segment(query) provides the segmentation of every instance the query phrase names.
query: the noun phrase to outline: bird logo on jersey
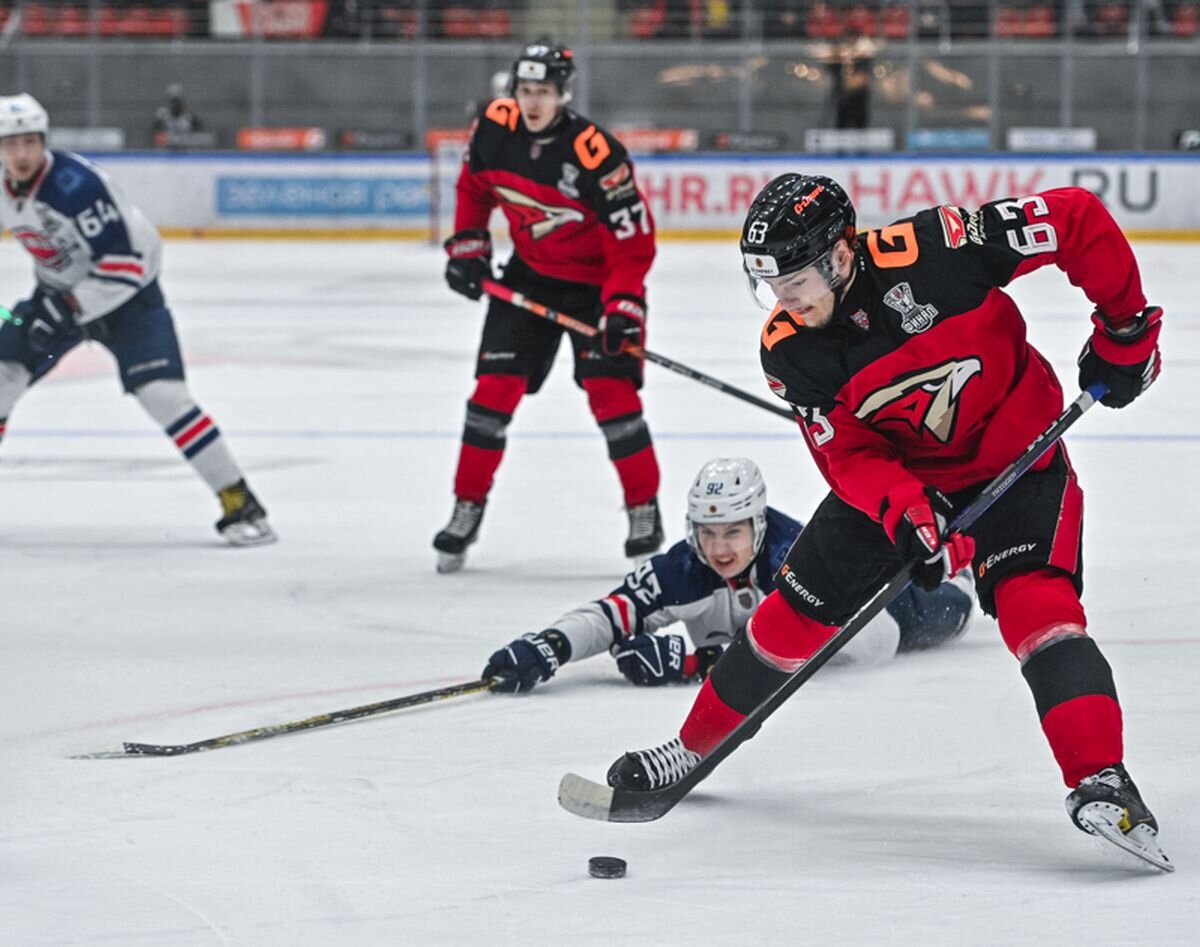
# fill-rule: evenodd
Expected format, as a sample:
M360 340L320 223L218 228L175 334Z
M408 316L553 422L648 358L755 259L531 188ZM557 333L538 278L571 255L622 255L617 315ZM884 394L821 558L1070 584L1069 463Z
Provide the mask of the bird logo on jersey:
M12 231L15 239L44 267L55 269L61 268L67 261L62 248L53 241L51 237L45 234L27 227L17 227Z
M874 426L900 422L921 437L926 430L942 443L948 443L954 436L962 392L971 378L983 372L980 359L973 357L961 360L952 359L937 366L910 374L870 394L855 412L856 417Z
M521 228L528 231L534 240L541 239L568 223L585 221L584 214L576 208L546 204L520 191L504 186L496 186L496 192L514 211L521 220Z

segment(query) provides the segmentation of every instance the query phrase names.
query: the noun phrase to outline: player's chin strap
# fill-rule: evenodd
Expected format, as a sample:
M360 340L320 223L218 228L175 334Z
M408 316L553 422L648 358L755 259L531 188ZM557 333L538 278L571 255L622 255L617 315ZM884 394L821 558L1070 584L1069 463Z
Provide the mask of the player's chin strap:
M641 358L787 419L795 423L795 417L791 411L777 404L773 404L749 393L666 357L637 346L627 346L622 353ZM587 337L595 337L600 333L596 327L546 306L494 280L485 278L481 285L487 295L518 307L534 315L555 323L572 332Z

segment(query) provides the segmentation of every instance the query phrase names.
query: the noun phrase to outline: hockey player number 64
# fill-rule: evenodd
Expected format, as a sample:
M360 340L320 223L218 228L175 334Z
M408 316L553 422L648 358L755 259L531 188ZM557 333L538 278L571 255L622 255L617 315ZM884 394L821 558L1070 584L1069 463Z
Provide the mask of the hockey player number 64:
M114 206L100 199L96 201L93 207L86 209L78 214L75 219L81 232L86 238L91 239L99 235L104 229L108 222L117 221L121 219Z

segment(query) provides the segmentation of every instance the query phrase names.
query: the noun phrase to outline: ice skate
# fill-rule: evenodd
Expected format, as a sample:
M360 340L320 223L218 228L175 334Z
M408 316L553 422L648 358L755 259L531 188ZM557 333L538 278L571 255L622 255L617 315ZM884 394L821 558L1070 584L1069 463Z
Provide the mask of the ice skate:
M641 560L658 551L662 546L664 534L656 497L647 503L626 508L629 521L629 534L624 547L626 557Z
M465 563L467 548L477 540L485 504L457 498L449 524L434 537L433 545L438 554L437 572L442 573L451 573L459 571Z
M219 491L218 495L224 516L215 524L216 531L233 546L245 546L265 544L276 541L277 537L267 522L267 512L247 486L244 478L236 483Z
M1084 779L1066 798L1066 809L1074 824L1083 831L1098 836L1166 872L1174 872L1174 867L1160 847L1157 840L1158 828L1156 820L1142 800L1135 785L1122 764L1118 763Z
M635 791L654 790L678 781L695 767L701 760L701 755L687 749L678 737L658 747L647 750L628 752L612 764L607 773L607 783L614 788Z

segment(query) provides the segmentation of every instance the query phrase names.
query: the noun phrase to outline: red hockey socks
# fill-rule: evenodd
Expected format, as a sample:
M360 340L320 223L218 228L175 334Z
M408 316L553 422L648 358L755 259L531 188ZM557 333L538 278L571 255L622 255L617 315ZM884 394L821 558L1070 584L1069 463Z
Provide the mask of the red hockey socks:
M794 671L837 630L795 612L777 592L772 592L757 609L745 632L737 636L710 673L680 731L681 740L688 749L705 756L748 715L780 687Z
M506 428L527 388L528 381L524 376L504 375L486 375L479 378L475 391L468 402L454 489L457 498L483 504L491 488L506 445Z
M1033 694L1042 727L1068 787L1075 787L1083 778L1123 760L1123 726L1122 715L1110 667L1093 640L1086 633L1086 619L1072 581L1060 572L1047 569L1006 578L997 585L995 599L1003 640L1021 662L1022 672Z
M626 507L646 504L656 497L660 482L660 474L649 431L643 417L641 400L633 381L625 378L597 377L584 379L582 384L588 396L590 408L606 439L609 454L622 484Z

